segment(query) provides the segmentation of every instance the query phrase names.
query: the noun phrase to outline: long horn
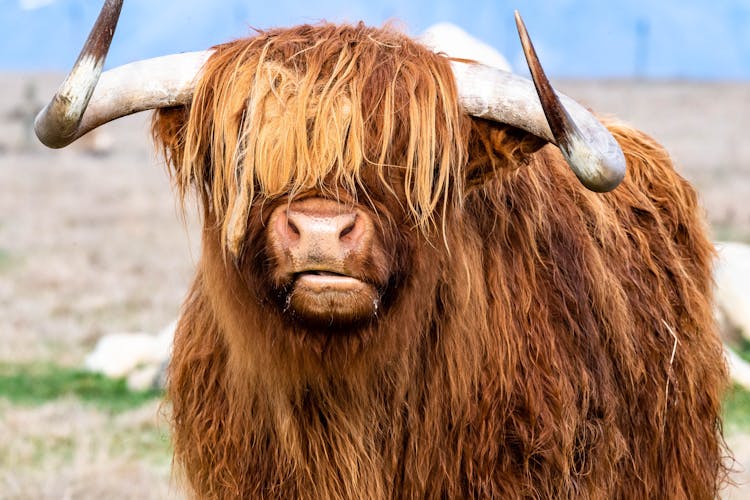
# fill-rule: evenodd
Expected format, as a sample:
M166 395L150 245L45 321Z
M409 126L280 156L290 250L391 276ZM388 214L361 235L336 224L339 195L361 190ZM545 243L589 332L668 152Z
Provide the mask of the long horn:
M584 185L594 191L603 192L612 190L623 180L626 168L623 152L604 126L605 135L582 133L557 97L544 72L519 12L515 10L515 18L526 60L540 100L552 132L564 157Z
M94 128L117 118L143 110L187 104L191 101L196 77L209 55L210 51L177 54L130 63L102 73L102 68L112 39L122 6L123 0L106 0L98 18L74 66L53 98L37 116L35 122L35 131L41 142L52 148L63 148Z
M592 191L605 192L612 190L624 179L626 168L626 162L619 145L606 128L595 116L571 98L555 92L545 76L519 14L516 11L516 18L523 47L534 82L508 72L480 64L452 61L452 68L457 82L460 100L465 111L471 115L515 126L557 145L568 163L582 184Z

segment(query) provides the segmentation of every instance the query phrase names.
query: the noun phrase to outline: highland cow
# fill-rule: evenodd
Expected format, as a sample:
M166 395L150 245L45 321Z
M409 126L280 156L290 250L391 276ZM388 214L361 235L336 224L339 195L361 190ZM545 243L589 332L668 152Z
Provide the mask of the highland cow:
M122 2L108 1L70 77L36 122L40 138L59 148L100 124L133 111L154 108L153 136L166 158L181 198L196 192L203 214L202 256L177 329L169 375L175 458L193 493L202 498L714 498L724 475L719 403L726 375L711 309L711 261L713 256L692 188L675 171L667 153L645 134L611 120L604 126L583 108L551 91L520 21L519 29L539 96L527 80L467 61L451 61L391 29L328 24L271 30L216 47L207 54L189 54L110 70L96 84Z

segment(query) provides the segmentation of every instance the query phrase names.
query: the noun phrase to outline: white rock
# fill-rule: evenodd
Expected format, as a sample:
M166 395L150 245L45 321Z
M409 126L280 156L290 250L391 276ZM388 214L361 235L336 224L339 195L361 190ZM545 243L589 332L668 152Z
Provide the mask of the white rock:
M732 381L738 384L750 392L750 364L740 357L733 351L725 345L724 350Z
M137 367L148 364L159 365L165 357L169 355L169 351L164 349L164 342L160 342L156 336L145 333L117 333L107 335L101 338L94 349L85 359L85 366L88 370L101 373L110 377L125 377Z
M164 327L156 336L156 340L162 353L163 360L168 359L171 353L174 335L177 324L177 319L176 319Z
M160 366L156 364L148 364L148 365L137 368L129 374L126 381L128 389L132 391L143 391L157 388L157 383L156 385L160 370Z
M469 34L459 27L450 23L438 23L428 28L418 39L422 43L437 52L442 52L451 57L472 60L507 71L511 71L511 66L503 55L493 47Z
M716 302L718 307L728 323L739 331L744 338L750 340L750 246L745 244L733 242L716 243L719 257L715 267L714 276L716 287Z

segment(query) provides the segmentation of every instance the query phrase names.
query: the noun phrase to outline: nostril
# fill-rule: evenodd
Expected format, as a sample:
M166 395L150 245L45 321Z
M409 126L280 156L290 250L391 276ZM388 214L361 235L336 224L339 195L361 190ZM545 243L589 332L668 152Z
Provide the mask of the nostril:
M298 236L300 235L300 232L298 228L291 220L292 219L287 219L287 226L289 230L293 235Z
M341 231L339 235L339 239L342 239L348 235L354 230L356 223L356 219L350 223Z

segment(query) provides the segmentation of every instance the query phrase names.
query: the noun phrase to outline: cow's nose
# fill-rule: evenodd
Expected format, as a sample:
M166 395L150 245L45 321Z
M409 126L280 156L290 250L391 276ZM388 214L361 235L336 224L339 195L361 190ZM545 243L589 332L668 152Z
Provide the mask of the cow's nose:
M353 237L352 233L357 225L357 213L330 213L332 214L312 213L296 208L287 210L286 214L281 214L286 216L286 224L284 228L290 241L295 241L308 239L334 242L346 239L351 240Z
M304 260L330 259L340 260L352 251L358 250L367 239L368 224L364 213L350 206L331 200L320 198L309 198L304 200L294 202L287 206L279 206L272 215L272 228L275 237L283 249Z

